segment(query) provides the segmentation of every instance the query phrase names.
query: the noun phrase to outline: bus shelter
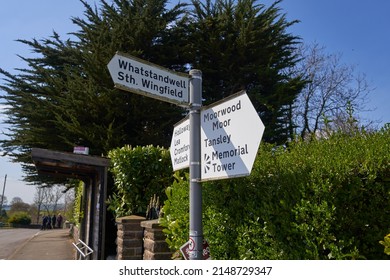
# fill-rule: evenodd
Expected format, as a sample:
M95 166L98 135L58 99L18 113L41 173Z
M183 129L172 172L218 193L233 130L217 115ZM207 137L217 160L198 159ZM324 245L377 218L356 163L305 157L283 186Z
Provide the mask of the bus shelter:
M106 230L105 226L106 218L107 175L108 169L110 163L109 159L101 157L63 152L37 148L33 148L31 153L33 162L34 163L39 175L45 175L57 177L81 179L84 183L84 187L82 199L82 210L84 214L81 223L79 231L79 239L90 247L92 251L90 259L96 260L105 259L105 246Z

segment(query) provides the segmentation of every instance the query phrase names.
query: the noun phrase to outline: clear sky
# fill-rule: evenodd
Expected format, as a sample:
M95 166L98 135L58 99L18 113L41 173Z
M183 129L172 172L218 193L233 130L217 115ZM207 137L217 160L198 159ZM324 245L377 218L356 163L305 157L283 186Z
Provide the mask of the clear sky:
M356 0L285 0L279 5L287 15L287 20L301 20L290 29L294 35L298 35L307 43L316 42L325 47L327 52L342 55L342 62L354 66L357 73L365 74L367 81L374 89L370 96L370 101L366 108L374 110L361 114L362 118L370 120L378 120L381 126L390 122L390 72L389 68L390 60L390 0L374 0L370 1ZM266 4L273 3L273 1L261 1Z
M365 73L367 81L376 89L371 93L370 102L367 107L373 109L373 112L363 113L361 117L371 120L379 120L381 125L390 122L390 72L389 68L390 60L390 0L374 0L368 1L352 0L284 0L279 6L286 15L288 20L301 20L289 30L293 34L301 37L305 42L310 43L316 42L325 47L328 53L341 53L343 63L356 66L357 73ZM74 31L76 27L72 24L70 18L83 15L83 7L79 0L14 0L10 1L2 1L0 12L0 67L12 73L16 73L14 69L26 67L24 63L17 55L28 57L32 55L29 49L24 45L14 41L18 39L40 39L49 37L55 31L65 38L67 33ZM19 165L10 163L8 158L0 157L0 195L4 182L4 175L8 174L5 195L10 200L17 196L29 203L33 202L35 188L22 182L22 175ZM1 123L2 117L2 107L0 107L0 140L4 137L2 132L6 128ZM269 5L275 1L268 0L262 1L258 2ZM89 4L96 1L89 0ZM169 1L175 4L175 0Z

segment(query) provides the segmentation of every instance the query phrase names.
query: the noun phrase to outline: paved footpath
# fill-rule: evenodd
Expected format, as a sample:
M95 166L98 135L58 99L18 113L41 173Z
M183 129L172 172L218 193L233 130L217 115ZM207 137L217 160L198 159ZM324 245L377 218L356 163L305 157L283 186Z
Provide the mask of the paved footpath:
M72 239L69 233L69 229L53 229L51 230L40 231L31 238L25 242L22 246L7 259L11 260L75 260L75 250L72 244Z

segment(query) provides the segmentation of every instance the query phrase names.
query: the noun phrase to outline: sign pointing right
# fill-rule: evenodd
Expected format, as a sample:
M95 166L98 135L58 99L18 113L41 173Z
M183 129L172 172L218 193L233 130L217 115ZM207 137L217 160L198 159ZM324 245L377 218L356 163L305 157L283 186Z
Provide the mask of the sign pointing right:
M260 142L265 128L262 122L245 91L242 91L231 97L225 99L210 108L201 111L201 181L245 176L249 175L256 157Z

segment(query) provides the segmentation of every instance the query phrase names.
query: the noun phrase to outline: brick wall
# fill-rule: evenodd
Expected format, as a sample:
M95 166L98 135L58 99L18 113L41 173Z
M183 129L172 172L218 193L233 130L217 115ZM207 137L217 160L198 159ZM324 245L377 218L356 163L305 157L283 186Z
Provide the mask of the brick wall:
M133 215L131 216L121 217L116 220L117 226L117 260L167 260L171 259L172 255L165 241L165 237L162 231L162 228L159 224L158 220L147 220L143 217Z
M150 220L141 222L141 225L144 229L144 247L143 260L170 260L172 257L172 253L169 248L165 240L165 236L163 232L162 233L163 228L159 224L158 218L157 220Z
M143 229L140 224L140 223L146 219L143 217L133 215L120 218L116 219L117 227L117 241L116 239L117 247L117 260L143 260Z

